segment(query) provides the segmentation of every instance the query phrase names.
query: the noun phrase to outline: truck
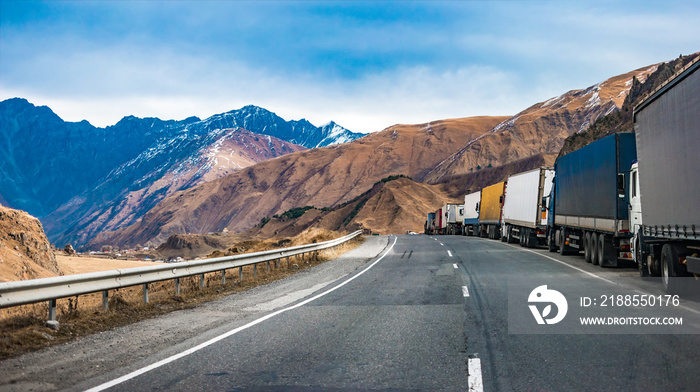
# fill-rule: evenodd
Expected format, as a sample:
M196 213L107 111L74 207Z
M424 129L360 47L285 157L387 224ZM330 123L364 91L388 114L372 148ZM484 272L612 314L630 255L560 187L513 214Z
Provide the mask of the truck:
M464 212L464 205L452 204L447 204L443 207L443 211L445 219L445 234L452 235L462 235L462 228Z
M500 238L500 229L504 190L505 192L506 182L499 182L499 183L486 187L481 190L481 197L479 207L479 235L482 237L487 237L491 239L496 239Z
M476 192L465 195L464 202L463 232L463 235L468 236L478 235L478 227L479 211L481 196L481 190Z
M432 212L428 213L427 220L425 226L425 234L433 234L435 225L435 217L436 213Z
M554 169L544 167L513 175L508 177L503 206L502 231L502 240L512 243L519 242L521 246L532 247L539 245L546 245L547 237L547 202L552 186L552 181L554 177Z
M630 211L633 234L632 251L641 276L660 276L664 290L669 293L678 293L688 289L694 279L680 279L691 276L697 278L700 274L700 183L700 74L698 70L700 63L696 60L676 75L636 106L633 113L638 161L631 166L630 177L633 185Z
M630 178L624 174L629 173L632 164L637 158L635 133L617 133L598 140L582 148L560 157L555 162L555 177L550 197L547 233L549 250L553 252L558 250L562 255L584 253L585 261L602 266L617 266L619 258L631 260L630 244L632 236L629 220L629 200Z

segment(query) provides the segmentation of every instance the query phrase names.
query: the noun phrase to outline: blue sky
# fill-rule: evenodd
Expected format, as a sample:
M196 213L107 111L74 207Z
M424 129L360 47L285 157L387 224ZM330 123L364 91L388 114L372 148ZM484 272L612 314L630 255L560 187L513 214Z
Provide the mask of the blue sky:
M87 120L98 126L112 125L125 115L179 120L193 115L203 118L250 104L267 108L288 120L306 118L318 126L333 120L351 130L362 132L378 131L395 123L420 123L438 119L482 115L509 115L569 90L585 88L615 75L700 50L700 1L447 1L364 2L126 1L41 2L0 0L0 100L20 96L37 105L47 105L66 121Z

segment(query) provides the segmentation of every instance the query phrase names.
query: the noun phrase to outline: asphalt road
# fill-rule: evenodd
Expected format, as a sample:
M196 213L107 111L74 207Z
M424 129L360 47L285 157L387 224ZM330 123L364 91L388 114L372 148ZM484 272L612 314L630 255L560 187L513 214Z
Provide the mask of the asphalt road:
M132 361L111 370L108 376L90 378L78 384L82 389L97 386L117 391L167 390L184 391L451 391L568 391L697 390L700 380L697 364L700 359L700 301L681 297L675 307L673 299L667 303L658 283L640 280L632 267L602 269L585 263L582 257L556 255L543 249L529 250L497 241L471 237L398 236L388 239L393 245L383 257L373 259L347 275L287 301L280 300L254 305L262 311L234 325L221 325L206 334L208 340L170 348L167 356L157 352L139 361L142 365L135 368ZM537 325L536 312L546 321L560 316L560 302L538 302L530 297L544 285L563 294L568 306L566 316L556 324ZM624 318L626 325L602 326L581 325L581 317ZM624 305L627 294L654 298L655 305ZM682 319L682 326L644 325L641 321L667 318ZM590 299L590 306L580 306L583 297ZM628 325L638 320L641 325Z

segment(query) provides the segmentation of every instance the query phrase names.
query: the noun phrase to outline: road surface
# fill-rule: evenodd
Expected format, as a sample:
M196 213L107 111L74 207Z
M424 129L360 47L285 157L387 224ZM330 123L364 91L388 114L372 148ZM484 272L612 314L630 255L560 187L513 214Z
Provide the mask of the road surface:
M697 369L700 326L700 301L680 297L678 305L624 306L625 294L665 299L658 283L639 280L633 267L605 269L584 263L583 258L549 253L544 249L530 250L497 241L471 237L422 235L389 237L384 252L337 279L307 277L308 290L296 290L279 298L267 297L246 305L247 317L221 323L169 347L111 365L107 371L67 385L53 384L59 388L128 391L170 390L179 391L537 391L697 390L700 380ZM682 326L583 326L579 319L584 316L620 317L628 322L666 317L682 318ZM563 309L533 302L527 296L543 285L566 296L569 311L557 325L538 325L535 313L551 322ZM591 299L589 307L580 306L582 297ZM623 301L615 308L617 296Z

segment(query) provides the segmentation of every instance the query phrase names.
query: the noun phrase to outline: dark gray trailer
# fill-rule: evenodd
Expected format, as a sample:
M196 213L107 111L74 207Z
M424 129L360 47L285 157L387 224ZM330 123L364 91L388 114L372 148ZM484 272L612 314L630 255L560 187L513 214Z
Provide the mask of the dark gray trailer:
M635 258L642 276L652 275L661 277L666 292L677 292L685 283L678 277L700 275L700 173L700 71L700 63L696 60L668 81L635 108L634 117L638 162L632 166L630 176L635 184L631 201L631 222L634 235L633 248Z

